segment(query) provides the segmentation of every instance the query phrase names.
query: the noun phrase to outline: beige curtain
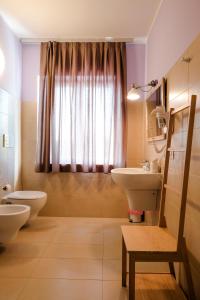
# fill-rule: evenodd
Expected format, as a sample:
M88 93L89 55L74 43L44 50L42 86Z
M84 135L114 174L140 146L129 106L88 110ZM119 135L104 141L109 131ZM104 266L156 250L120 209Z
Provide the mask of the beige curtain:
M110 43L104 42L96 43L67 43L49 42L41 44L40 78L38 112L38 125L36 167L36 172L57 172L61 171L102 172L108 173L112 167L121 167L125 165L125 131L126 127L125 123L126 89L126 49L124 43Z

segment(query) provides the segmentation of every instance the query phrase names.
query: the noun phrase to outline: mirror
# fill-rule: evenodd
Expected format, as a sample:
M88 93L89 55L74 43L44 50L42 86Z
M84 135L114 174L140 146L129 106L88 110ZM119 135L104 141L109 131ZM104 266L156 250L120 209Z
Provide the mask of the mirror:
M155 113L151 113L156 109L157 106L164 106L166 109L166 80L164 77L159 83L153 90L146 100L146 111L147 123L146 121L147 127L147 140L150 141L157 140L161 140L166 138L166 136L163 132L163 129L158 127L158 121Z

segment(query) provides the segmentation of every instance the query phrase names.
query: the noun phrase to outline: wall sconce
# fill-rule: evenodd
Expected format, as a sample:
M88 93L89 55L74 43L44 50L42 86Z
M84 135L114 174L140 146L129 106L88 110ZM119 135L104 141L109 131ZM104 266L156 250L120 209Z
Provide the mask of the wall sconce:
M0 74L1 76L5 68L5 58L2 50L1 49L0 47Z
M133 84L131 88L128 92L127 97L128 100L130 100L134 101L139 99L140 97L139 91L145 92L145 93L150 91L153 88L151 87L155 87L158 83L158 80L153 80L147 84L143 86L139 86L133 83ZM144 89L147 88L149 89Z

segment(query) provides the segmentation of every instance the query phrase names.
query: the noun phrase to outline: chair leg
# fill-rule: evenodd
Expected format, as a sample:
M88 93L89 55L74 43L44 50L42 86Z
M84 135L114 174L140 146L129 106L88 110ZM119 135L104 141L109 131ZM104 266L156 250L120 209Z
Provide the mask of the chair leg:
M187 251L185 240L186 239L183 239L182 248L183 263L185 271L185 273L187 281L188 290L189 296L189 300L195 300L196 298L194 290L194 287L191 272L188 256Z
M174 266L174 263L172 262L167 262L169 263L169 267L171 275L175 278L176 278Z
M135 259L133 254L131 253L129 253L129 300L135 300Z
M122 236L122 287L126 287L126 283L127 269L127 253L125 244L124 239Z

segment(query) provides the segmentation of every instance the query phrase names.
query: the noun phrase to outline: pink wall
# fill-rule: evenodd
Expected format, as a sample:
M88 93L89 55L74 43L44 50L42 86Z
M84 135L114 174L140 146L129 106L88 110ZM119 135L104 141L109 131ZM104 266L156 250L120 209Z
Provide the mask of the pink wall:
M127 44L127 88L129 89L133 82L137 84L143 84L145 80L145 45L143 44Z
M147 46L147 82L155 78L159 79L168 72L168 71L174 64L180 56L184 51L196 37L200 31L200 19L199 15L200 11L200 0L163 0L161 7L148 39Z
M40 45L38 44L23 44L22 51L22 101L35 101L37 98L37 76L39 75L40 57Z

